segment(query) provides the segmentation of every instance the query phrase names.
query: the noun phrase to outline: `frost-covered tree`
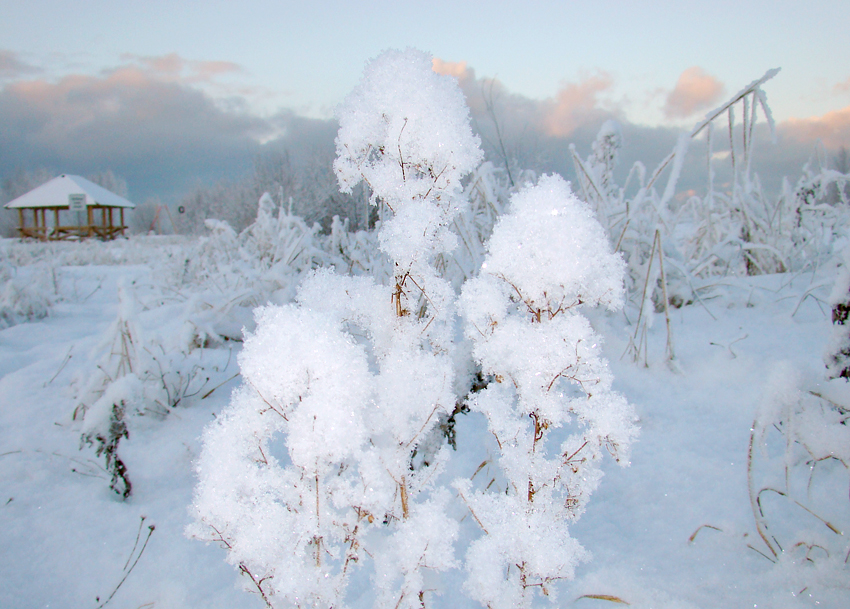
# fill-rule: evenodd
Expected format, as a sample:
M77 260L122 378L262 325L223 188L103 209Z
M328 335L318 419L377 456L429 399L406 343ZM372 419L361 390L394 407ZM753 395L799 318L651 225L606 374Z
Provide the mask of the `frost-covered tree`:
M464 285L460 306L468 324L466 334L474 343L473 355L493 381L471 401L471 408L486 415L489 427L498 445L500 465L508 484L502 492L473 491L469 479L455 484L485 534L471 545L467 554L467 593L488 607L529 607L535 590L552 597L556 581L573 577L574 568L587 554L569 534L568 525L583 513L588 499L601 478L600 461L606 452L623 465L627 463L630 445L637 432L634 412L623 396L612 390L612 376L600 352L600 341L581 308L603 305L612 310L622 306L624 264L619 255L611 253L606 235L587 204L579 201L560 177L548 176L512 197L510 212L500 218L494 230L480 276ZM566 428L566 439L557 445L549 437L556 428Z
M228 550L228 560L244 573L269 606L344 606L346 584L353 566L373 556L377 607L422 607L434 586L433 573L455 566L452 544L458 525L444 513L450 493L429 488L447 453L437 453L428 467L413 469L411 456L437 421L455 405L453 350L454 291L432 265L437 255L450 250L456 243L447 226L463 201L460 179L482 159L462 95L453 79L433 73L429 55L411 50L386 52L368 64L362 80L340 107L335 170L344 193L364 180L372 191L372 200L389 210L379 234L380 247L394 263L388 286L369 278L344 277L325 271L312 274L299 289L298 305L264 308L257 313L257 332L247 339L240 361L244 384L221 417L205 434L194 507L197 522L190 533L222 543Z

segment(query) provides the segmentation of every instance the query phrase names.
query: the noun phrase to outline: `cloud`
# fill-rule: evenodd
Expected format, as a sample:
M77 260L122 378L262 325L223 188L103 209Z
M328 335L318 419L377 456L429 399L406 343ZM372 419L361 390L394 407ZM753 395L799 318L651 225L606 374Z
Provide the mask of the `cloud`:
M173 201L200 183L211 184L223 178L236 179L250 169L255 158L267 151L289 151L293 164L329 164L334 154L335 121L309 119L288 110L261 117L249 108L250 92L244 92L231 82L242 68L229 62L189 61L175 54L152 57L125 56L121 65L97 75L69 75L56 82L33 76L0 86L0 176L9 176L18 168L33 171L41 167L84 175L110 169L128 180L131 201L154 195ZM456 77L467 99L474 129L480 134L487 157L501 167L507 158L512 167L558 173L575 180L569 145L574 143L580 156L586 157L602 122L613 117L621 123L624 145L616 176L622 182L636 160L651 170L672 150L681 129L630 124L610 101L614 78L601 72L564 85L548 99L533 99L514 93L498 79L479 77L467 63L434 59L434 71ZM813 149L815 138L820 138L830 151L850 144L850 106L820 117L790 121L778 125L780 144L772 147L765 137L756 142L755 162L764 183L771 182L771 176L789 175L794 180ZM698 142L693 142L680 186L698 189L704 186L704 155ZM0 68L33 70L13 55L0 55ZM720 138L714 145L720 151Z
M12 51L0 49L0 79L13 79L39 72L39 69L19 59L17 54Z
M698 111L708 108L716 103L721 97L724 91L724 85L714 77L706 73L700 68L695 66L687 69L681 74L674 89L668 94L663 111L666 119L673 119L688 118Z
M833 89L835 93L845 93L850 92L850 77L844 81L835 85L834 85Z
M0 89L0 121L5 127L0 133L0 175L8 175L17 167L50 166L62 171L82 173L110 169L128 178L132 193L170 184L179 189L179 183L195 182L199 178L238 172L250 165L251 155L260 147L259 140L274 129L267 121L246 112L223 110L208 94L184 84L153 78L150 72L138 66L125 66L101 76L69 75L54 83L43 80L16 81Z
M474 70L467 67L467 61L453 62L445 61L435 56L432 60L432 69L439 74L452 76L456 78L460 81L475 79Z
M136 66L153 78L167 82L177 82L185 84L211 83L216 77L227 74L239 74L244 73L242 67L235 63L226 61L207 61L187 60L175 53L156 56L141 56L124 53L121 57L123 61L129 62L129 66Z
M784 140L795 143L813 146L815 141L820 141L828 151L835 151L842 147L850 146L850 105L838 110L829 112L822 116L802 119L789 119L778 126L779 135Z
M589 122L598 122L611 113L600 108L599 94L609 89L613 83L611 76L603 72L584 79L578 83L567 83L559 90L554 99L545 104L545 114L543 118L546 134L555 137L568 137L575 132L578 127Z

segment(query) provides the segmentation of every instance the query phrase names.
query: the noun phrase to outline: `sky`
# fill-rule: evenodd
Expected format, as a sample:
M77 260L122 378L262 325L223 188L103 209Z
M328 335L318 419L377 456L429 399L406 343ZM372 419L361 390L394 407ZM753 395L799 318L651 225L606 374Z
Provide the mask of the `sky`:
M333 110L358 81L365 62L387 48L417 47L434 55L439 70L463 78L471 107L495 82L501 120L507 125L525 113L515 131L582 144L606 117L648 131L684 130L772 67L783 70L763 88L787 143L811 146L818 137L830 151L850 144L850 39L846 34L846 3L837 0L686 3L678 2L465 1L461 2L246 1L239 3L214 1L78 2L34 0L25 3L0 0L0 176L41 166L80 173L111 169L127 177L132 195L173 197L197 184L243 172L265 147L311 148L332 136Z

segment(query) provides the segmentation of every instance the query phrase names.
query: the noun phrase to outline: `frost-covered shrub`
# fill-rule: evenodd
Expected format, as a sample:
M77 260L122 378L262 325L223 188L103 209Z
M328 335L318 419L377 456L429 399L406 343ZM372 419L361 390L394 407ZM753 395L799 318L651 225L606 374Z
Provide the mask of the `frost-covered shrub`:
M576 199L562 180L551 176L513 196L510 214L499 217L505 194L491 168L483 167L465 193L459 180L481 159L477 140L470 131L468 112L454 80L434 73L426 53L389 51L368 63L362 80L339 109L336 170L343 191L366 181L374 201L387 209L374 241L392 265L383 282L373 276L344 276L327 269L312 271L297 290L296 304L262 307L239 360L244 382L223 414L205 432L189 535L221 544L251 590L260 594L268 606L345 606L347 584L355 568L370 565L377 607L424 607L442 590L436 574L461 566L454 556L459 523L448 514L453 492L434 486L450 453L435 432L466 392L469 346L457 347L456 292L445 274L459 235L467 247L458 282L473 276L484 255L483 243L493 230L479 278L468 282L461 300L478 365L493 381L470 404L485 414L500 447L507 492L473 492L468 482L455 484L485 533L466 553L469 595L488 606L528 606L534 588L554 597L554 582L571 576L585 552L569 535L567 524L580 516L601 475L599 465L605 451L624 464L636 430L630 405L611 388L612 380L582 306L622 306L623 261L610 252L604 232L587 206ZM358 258L362 235L352 240L335 222L327 252L347 272L374 267L375 258ZM549 435L558 426L569 430L558 447ZM475 206L470 210L468 197L478 192Z
M838 378L850 379L850 324L848 320L850 316L850 247L845 249L843 265L839 269L839 273L829 299L832 312L832 321L833 327L831 336L824 359L827 367L827 377L831 379Z
M630 445L637 432L633 408L612 387L612 375L600 354L599 339L581 311L582 307L603 305L613 310L623 305L623 263L619 255L612 254L605 233L588 206L578 200L559 176L545 176L533 187L526 188L512 198L509 213L501 217L493 232L480 276L464 285L460 305L467 323L466 336L474 342L473 355L493 381L470 401L471 410L485 414L498 446L498 461L508 485L502 492L473 491L468 479L454 483L485 534L471 545L467 554L467 593L487 607L530 607L534 589L552 598L556 581L572 578L576 566L587 554L569 534L568 525L582 514L589 497L600 481L600 462L606 451L622 464L627 464ZM564 427L566 438L557 446L549 436Z
M354 275L366 275L374 277L378 283L386 283L387 279L392 276L392 263L380 249L378 241L378 231L358 230L354 232L349 231L349 220L341 221L338 216L334 216L332 221L329 235L322 240L322 246L327 254L328 266L334 267L338 272Z
M125 498L132 492L127 466L117 452L121 439L129 438L131 418L139 416L163 418L178 407L187 406L205 387L214 373L223 372L222 360L229 359L229 353L223 352L219 358L197 344L198 328L191 322L191 315L175 315L175 306L160 306L150 313L153 318L149 327L143 327L141 306L131 289L123 281L118 287L119 313L92 354L93 365L74 381L77 405L73 417L79 424L82 444L94 446L97 456L104 456L106 470L111 475L110 487Z
M463 206L450 225L451 230L457 235L459 245L451 253L438 256L436 265L455 288L459 289L463 282L475 276L478 272L486 254L486 244L492 232L493 227L507 205L508 200L514 189L505 170L496 168L491 162L483 162L471 172L462 197L469 202ZM532 182L537 178L530 171L518 174L521 183Z
M81 438L82 443L96 446L96 456L104 455L106 470L111 475L110 488L126 499L132 493L132 486L124 463L117 453L120 440L129 436L126 420L130 410L138 408L144 403L143 386L139 377L142 339L136 321L135 301L123 283L118 290L119 304L118 317L109 329L99 349L102 353L96 367L97 372L91 376L78 395L78 404L74 412L74 419L82 421Z
M47 316L57 298L55 282L55 269L52 265L38 264L25 269L15 268L8 264L0 263L0 329L14 325L23 321L30 321L43 318Z
M763 543L750 546L775 562L785 562L802 566L815 565L820 576L803 578L806 586L846 588L846 572L850 548L846 535L850 522L847 514L850 460L850 386L845 378L824 379L817 374L806 373L790 362L780 362L768 380L752 427L748 457L748 480L751 503L757 531Z
M237 306L254 308L270 301L281 303L291 301L301 273L325 264L328 259L318 240L319 225L308 226L302 219L277 206L266 192L259 200L257 215L254 222L238 234L228 223L213 219L204 221L209 234L201 239L196 253L187 259L181 283L197 290L198 285L206 291L205 297L213 309L224 310Z
M412 468L412 454L430 431L455 406L453 347L454 291L433 266L435 258L456 245L448 225L463 202L460 180L481 158L478 142L470 130L468 110L455 80L432 72L430 56L412 50L386 52L368 64L360 83L340 107L336 170L342 189L348 191L364 180L373 191L373 202L383 204L393 216L381 223L376 242L393 264L388 286L370 277L349 277L325 271L312 273L298 291L298 306L268 307L258 313L257 331L248 338L240 362L245 383L221 418L205 434L194 507L196 523L189 531L196 537L218 541L228 549L228 560L244 573L269 606L342 606L351 568L372 557L377 606L421 607L435 587L432 574L454 566L453 543L458 524L444 513L450 493L429 488L448 453L442 449L425 468Z

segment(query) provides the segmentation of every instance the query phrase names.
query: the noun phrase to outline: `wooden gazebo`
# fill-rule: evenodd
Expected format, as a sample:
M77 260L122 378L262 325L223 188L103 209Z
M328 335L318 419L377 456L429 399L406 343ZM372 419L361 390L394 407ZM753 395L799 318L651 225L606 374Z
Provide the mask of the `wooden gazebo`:
M96 237L107 240L122 234L126 231L124 210L135 208L133 203L80 176L63 174L6 204L5 209L18 209L19 221L18 231L21 237L48 240L75 239ZM27 216L32 217L32 223L28 225Z

